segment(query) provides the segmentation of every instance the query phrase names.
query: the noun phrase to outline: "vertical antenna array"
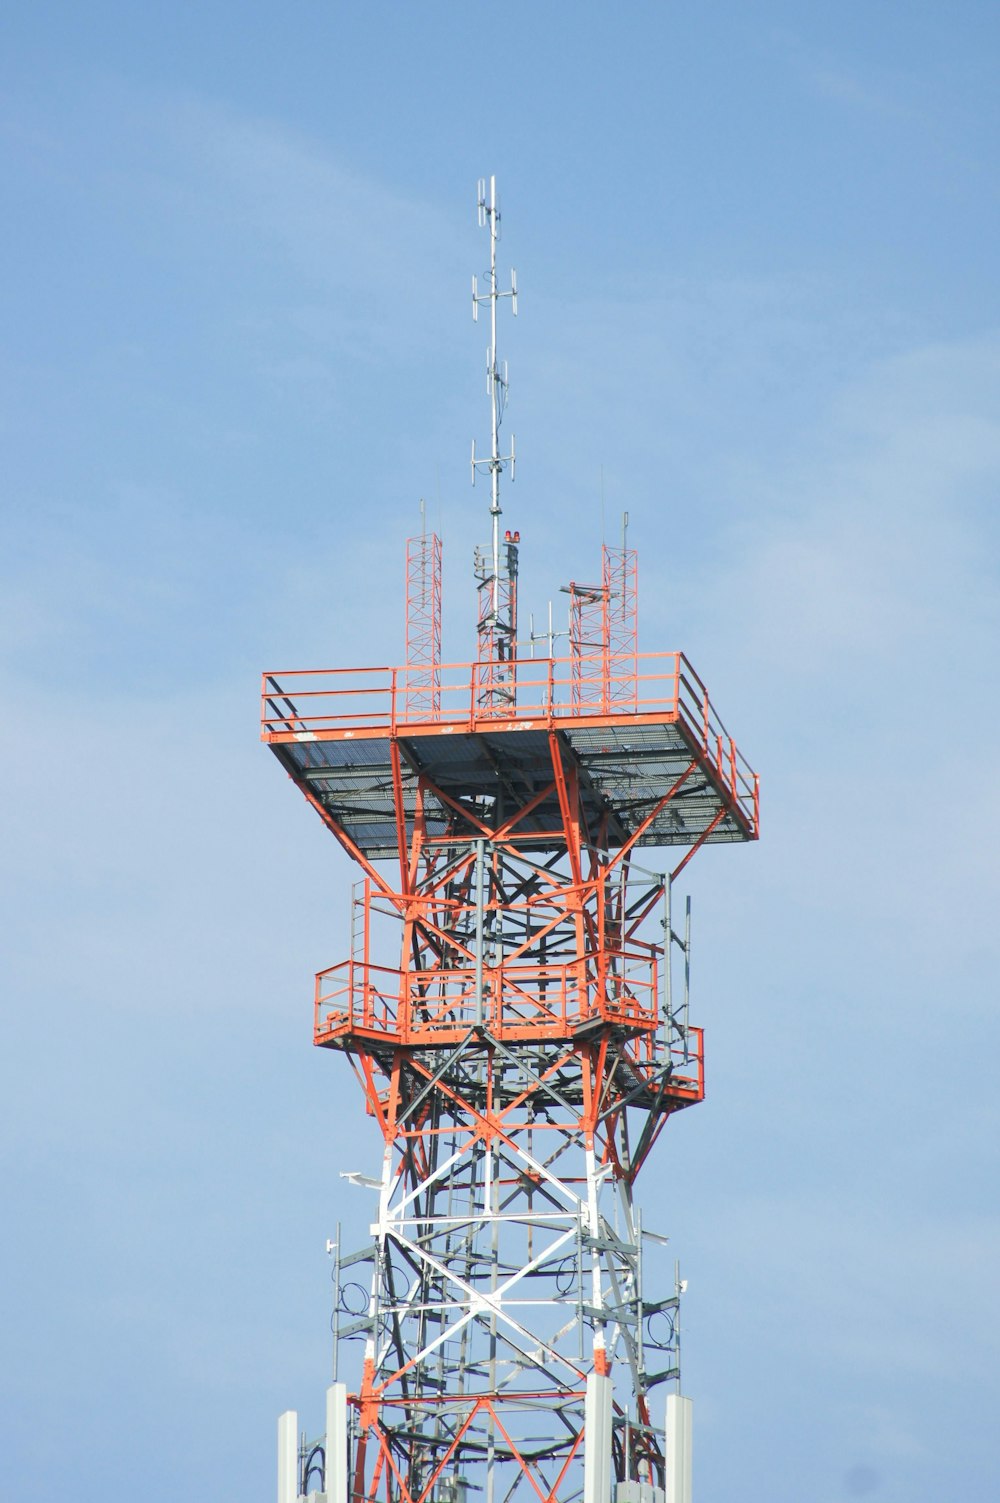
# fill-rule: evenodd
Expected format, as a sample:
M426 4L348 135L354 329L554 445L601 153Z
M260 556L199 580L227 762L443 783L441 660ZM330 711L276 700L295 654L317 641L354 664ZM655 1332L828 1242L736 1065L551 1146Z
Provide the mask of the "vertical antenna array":
M480 292L477 276L472 277L472 308L474 321L478 321L480 304L489 306L490 342L487 353L487 392L490 402L491 442L489 458L477 457L475 439L472 443L471 472L473 486L479 469L489 472L491 529L489 549L476 549L474 568L478 584L478 660L481 666L479 699L480 707L503 709L513 704L516 696L517 574L519 533L506 532L501 541L500 479L508 465L512 482L515 476L515 441L512 433L509 452L501 453L500 436L509 387L507 365L498 355L497 320L499 301L509 297L515 317L517 312L517 281L512 269L510 289L501 291L498 284L497 255L501 218L494 175L490 177L488 197L485 178L478 183L477 205L479 224L489 230L490 256L486 291Z

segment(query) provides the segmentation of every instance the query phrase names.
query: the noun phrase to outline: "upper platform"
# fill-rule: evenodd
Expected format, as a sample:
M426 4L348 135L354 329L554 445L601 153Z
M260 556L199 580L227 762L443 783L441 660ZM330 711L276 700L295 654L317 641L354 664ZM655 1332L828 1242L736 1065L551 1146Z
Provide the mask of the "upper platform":
M558 783L571 778L578 788L586 840L615 849L622 845L673 846L753 840L758 834L758 782L712 705L705 686L682 653L665 653L630 659L628 673L605 677L596 696L593 679L582 682L580 660L530 659L517 664L516 703L499 706L485 701L483 664L446 665L430 684L426 667L273 671L263 676L262 735L290 775L370 860L398 855L400 834L409 842L420 787L427 839L473 838L494 829L527 850L555 850L565 843ZM402 832L397 812L402 809L407 829Z

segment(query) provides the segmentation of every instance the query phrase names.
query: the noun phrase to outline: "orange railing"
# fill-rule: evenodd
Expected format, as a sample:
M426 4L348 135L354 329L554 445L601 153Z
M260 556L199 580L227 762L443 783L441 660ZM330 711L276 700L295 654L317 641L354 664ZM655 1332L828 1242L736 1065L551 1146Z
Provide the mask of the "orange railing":
M604 694L585 704L573 703L581 658L524 659L517 662L516 701L498 706L487 693L488 663L441 665L434 709L419 708L414 690L422 684L427 669L418 666L282 671L262 675L262 738L271 742L310 741L356 735L416 733L421 729L446 728L473 733L501 723L522 728L553 727L564 721L628 715L666 718L682 722L691 740L757 828L758 804L757 779L710 702L706 687L685 656L677 652L643 655L635 660L635 671L603 678Z
M680 653L654 654L639 660L640 672L610 674L603 680L605 693L584 705L572 703L574 687L578 682L581 662L602 666L605 659L523 659L516 664L516 699L502 705L490 700L491 665L483 662L446 664L437 669L439 701L432 711L413 706L414 688L422 688L427 669L417 666L284 671L263 674L263 736L281 738L335 735L348 729L396 731L404 727L439 726L474 729L502 719L545 724L557 718L674 711L680 701L696 725L704 719L703 690L696 675L689 676Z
M657 1026L658 973L656 960L626 967L632 974L598 983L593 957L546 965L509 963L485 968L481 1017L475 986L475 973L470 967L402 970L359 959L348 959L316 975L315 1034L320 1039L341 1031L365 1030L396 1034L405 1039L418 1036L425 1041L460 1033L480 1022L503 1033L511 1029L557 1035L568 1033L583 1021L599 1017L646 1029Z
M645 982L633 975L615 997L599 990L586 960L546 966L506 965L491 970L485 981L482 1018L478 1017L473 973L470 969L407 971L358 960L346 960L316 976L314 1034L317 1043L333 1043L347 1035L378 1033L405 1044L433 1045L458 1041L479 1021L497 1038L568 1037L580 1023L596 1018L630 1025L637 1030L635 1061L650 1069L662 1058L661 1019L656 999L658 982L654 963ZM704 1090L703 1029L692 1026L680 1034L671 1029L666 1048L674 1063L673 1086L700 1098Z

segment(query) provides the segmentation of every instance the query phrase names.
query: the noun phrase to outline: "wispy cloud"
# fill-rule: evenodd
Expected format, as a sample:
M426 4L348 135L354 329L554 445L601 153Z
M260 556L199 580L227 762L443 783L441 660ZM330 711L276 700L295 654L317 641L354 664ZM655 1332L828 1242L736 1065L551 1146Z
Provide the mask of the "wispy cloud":
M771 45L810 92L847 110L899 120L912 118L914 112L904 99L908 82L901 74L877 70L865 55L856 54L850 61L808 41L801 33L776 27L770 34Z

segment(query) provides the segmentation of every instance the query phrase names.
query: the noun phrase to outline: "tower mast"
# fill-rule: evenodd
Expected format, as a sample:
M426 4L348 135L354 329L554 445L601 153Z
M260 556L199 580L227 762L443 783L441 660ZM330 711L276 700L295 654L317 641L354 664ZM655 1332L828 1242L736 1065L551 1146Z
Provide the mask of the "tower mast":
M492 179L488 204L480 184L480 212L491 231L490 289L478 301L490 301L492 430L491 471L491 549L479 566L480 658L440 671L432 649L421 666L265 673L261 736L357 868L349 954L315 979L314 1043L348 1058L383 1146L379 1172L344 1176L373 1195L370 1242L347 1254L336 1241L334 1334L339 1351L322 1436L299 1443L295 1413L279 1420L279 1503L473 1503L662 1503L690 1503L690 1401L680 1394L679 1277L656 1293L649 1266L663 1237L642 1224L636 1181L672 1115L703 1099L703 1032L689 1022L690 923L673 924L673 884L702 845L755 841L759 828L758 783L689 661L680 651L637 656L635 628L635 555L626 545L605 552L601 586L589 587L601 651L584 653L582 630L569 661L538 660L514 683L516 540L499 536L501 455L499 437L507 375L496 358L496 306L496 273L496 190Z

